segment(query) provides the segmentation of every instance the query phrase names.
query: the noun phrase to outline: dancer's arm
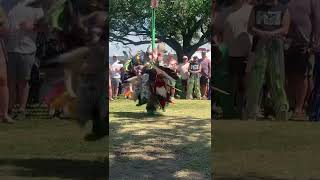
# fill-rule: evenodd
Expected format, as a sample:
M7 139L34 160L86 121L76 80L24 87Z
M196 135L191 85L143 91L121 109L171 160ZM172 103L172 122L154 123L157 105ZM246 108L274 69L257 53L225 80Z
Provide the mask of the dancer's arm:
M65 81L65 86L68 93L72 98L75 98L76 96L76 94L73 89L72 84L72 71L69 69L65 68L64 71L65 80L64 83Z
M76 49L75 49L69 52L63 54L58 57L58 61L62 63L72 63L79 62L79 60L83 61L88 54L89 52L89 48L87 47L81 47Z

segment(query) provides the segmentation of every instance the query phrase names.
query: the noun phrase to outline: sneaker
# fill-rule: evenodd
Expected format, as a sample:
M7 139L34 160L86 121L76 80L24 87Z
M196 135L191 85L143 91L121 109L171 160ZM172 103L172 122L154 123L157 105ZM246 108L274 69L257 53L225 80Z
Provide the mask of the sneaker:
M205 96L201 97L202 100L207 100L209 99Z
M84 137L85 141L96 141L101 139L109 135L109 133L107 130L106 132L100 133L92 133L88 134Z
M16 122L12 119L13 118L7 117L0 120L0 121L4 123L13 124Z
M11 111L8 112L9 117L13 118L14 120L16 118L17 114L17 113L11 110Z
M308 119L307 115L304 113L293 113L291 117L290 118L291 120L300 121L307 121Z
M25 120L26 118L26 112L24 111L20 111L22 110L18 111L16 116L15 119L18 120Z
M288 120L289 116L289 113L287 111L283 110L284 111L279 111L278 114L277 114L275 119L279 121L284 121Z
M54 116L56 112L55 109L51 109L51 107L48 112L49 116L52 117Z

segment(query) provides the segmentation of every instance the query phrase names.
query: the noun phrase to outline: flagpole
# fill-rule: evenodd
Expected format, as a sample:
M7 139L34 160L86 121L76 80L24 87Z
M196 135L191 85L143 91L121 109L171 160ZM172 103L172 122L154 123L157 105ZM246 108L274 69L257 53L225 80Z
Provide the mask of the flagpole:
M156 20L156 13L155 8L152 8L152 49L153 51L156 47L156 39L155 41L156 35L156 24L155 26Z
M157 56L156 41L156 9L158 6L158 0L151 0L152 17L151 24L151 35L152 51L152 56L154 60L155 60Z

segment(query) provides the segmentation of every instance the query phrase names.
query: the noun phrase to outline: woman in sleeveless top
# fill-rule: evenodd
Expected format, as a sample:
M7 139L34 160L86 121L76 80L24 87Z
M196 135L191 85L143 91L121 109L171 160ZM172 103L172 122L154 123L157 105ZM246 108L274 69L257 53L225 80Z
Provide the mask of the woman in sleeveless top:
M7 30L6 27L6 16L4 11L0 6L0 100L1 98L0 105L0 121L2 122L11 123L15 122L9 117L8 113L9 93L7 83L7 56L4 42L3 41L3 37L4 37Z

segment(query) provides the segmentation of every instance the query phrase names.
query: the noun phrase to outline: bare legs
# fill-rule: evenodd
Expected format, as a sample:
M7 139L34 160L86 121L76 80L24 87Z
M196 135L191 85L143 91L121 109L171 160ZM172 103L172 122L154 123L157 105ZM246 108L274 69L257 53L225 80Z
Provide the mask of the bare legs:
M6 77L0 77L0 96L2 100L0 102L0 119L7 119L9 118L8 114L9 102L9 91L7 85Z

